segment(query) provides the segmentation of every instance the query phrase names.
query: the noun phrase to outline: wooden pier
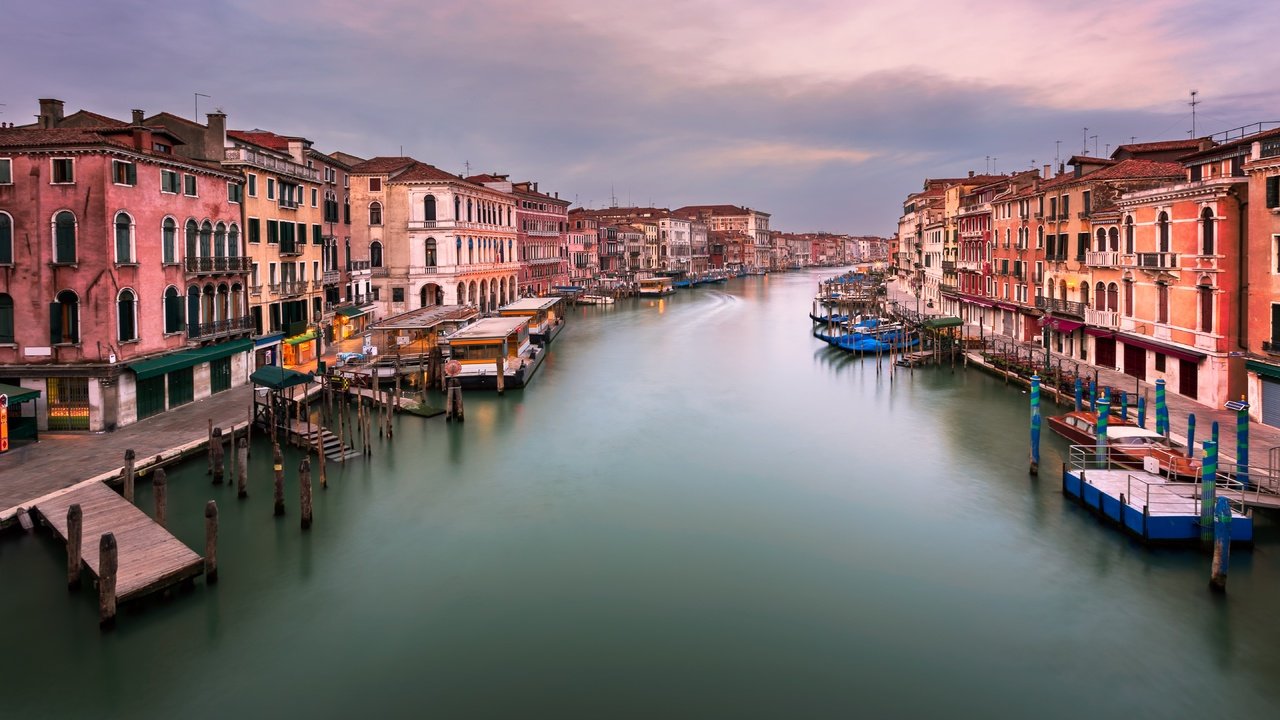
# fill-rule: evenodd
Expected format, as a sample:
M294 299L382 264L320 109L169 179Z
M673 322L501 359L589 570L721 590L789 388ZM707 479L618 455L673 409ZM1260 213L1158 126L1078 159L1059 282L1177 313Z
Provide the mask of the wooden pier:
M113 533L118 551L118 562L116 574L116 598L121 604L197 576L204 572L204 559L185 545L154 520L103 483L94 482L83 485L63 494L41 500L34 509L64 542L68 539L68 509L73 505L79 504L82 513L81 548L80 554L83 567L88 569L96 581L99 577L99 538L106 533Z
M293 420L290 424L290 437L294 444L304 449L313 450L319 445L328 459L337 462L362 456L360 452L356 451L351 443L342 443L336 435L324 427Z

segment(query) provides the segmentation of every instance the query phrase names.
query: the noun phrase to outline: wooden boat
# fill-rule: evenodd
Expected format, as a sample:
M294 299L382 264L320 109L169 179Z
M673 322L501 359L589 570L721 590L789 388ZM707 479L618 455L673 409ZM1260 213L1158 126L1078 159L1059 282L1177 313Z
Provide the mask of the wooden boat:
M1191 479L1199 476L1200 461L1188 456L1184 448L1176 445L1155 431L1139 427L1126 419L1113 414L1109 416L1107 444L1113 461L1128 467L1143 469L1146 458L1153 458L1157 461L1160 473L1176 479ZM1097 414L1091 411L1082 410L1051 417L1047 421L1050 429L1077 445L1095 445L1097 436L1096 430Z
M609 296L588 294L577 297L576 302L579 305L611 305L615 303L615 299Z
M463 388L497 389L498 359L502 360L505 389L524 387L540 365L545 355L545 349L530 342L527 317L493 317L479 320L448 335L442 341L448 351L450 359L458 361L462 368L458 378Z
M549 344L563 328L564 320L561 308L563 297L536 297L519 299L498 309L498 314L502 317L525 317L529 320L528 330L531 341L543 345Z
M666 277L654 277L640 279L637 294L641 297L660 297L674 294L675 292L671 279Z

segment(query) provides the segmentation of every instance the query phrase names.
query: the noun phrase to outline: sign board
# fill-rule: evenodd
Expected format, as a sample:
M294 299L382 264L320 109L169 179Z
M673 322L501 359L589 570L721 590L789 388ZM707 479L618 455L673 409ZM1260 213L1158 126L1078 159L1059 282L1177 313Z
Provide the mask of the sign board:
M462 369L461 363L452 359L444 364L444 370L445 374L451 377L456 377L461 373Z
M410 344L411 340L410 336L406 335L398 335L396 339L397 345L401 346L405 346Z
M9 451L8 425L8 396L5 394L0 394L0 453Z

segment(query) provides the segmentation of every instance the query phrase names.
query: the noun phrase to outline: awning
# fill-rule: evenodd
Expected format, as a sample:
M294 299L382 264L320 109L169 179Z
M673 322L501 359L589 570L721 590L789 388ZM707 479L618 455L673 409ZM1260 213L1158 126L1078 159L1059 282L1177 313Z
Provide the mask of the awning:
M250 379L255 385L260 385L275 390L282 390L297 385L305 384L313 381L313 376L277 366L270 365L258 368L251 374Z
M360 317L368 313L369 308L361 308L354 306L345 306L337 309L336 314L352 319Z
M961 295L960 297L961 301L970 304L986 307L993 307L995 302L983 298L979 298L971 296Z
M1115 336L1115 331L1106 329L1090 327L1085 327L1084 332L1088 335L1101 338L1111 338Z
M9 405L14 405L37 399L39 398L41 391L27 388L0 383L0 395L7 395Z
M997 301L995 304L996 307L1007 310L1017 312L1023 309L1017 305L1012 303L1002 302Z
M284 342L289 345L298 345L313 340L317 337L316 332L313 330L306 333L286 339Z
M952 316L945 316L928 319L924 321L923 326L927 328L938 329L952 327L958 327L964 324L960 318Z
M1084 322L1072 321L1058 318L1046 317L1044 326L1059 332L1070 333L1084 326Z
M1131 345L1192 362L1197 362L1206 357L1206 354L1158 342L1145 338L1117 333L1116 337L1127 345Z
M247 352L253 348L255 342L250 339L240 339L210 346L182 351L129 363L125 366L133 371L139 380L149 379L171 372L227 357L242 352Z
M1276 380L1280 380L1280 366L1275 365L1255 360L1247 360L1245 365L1248 372L1253 372Z

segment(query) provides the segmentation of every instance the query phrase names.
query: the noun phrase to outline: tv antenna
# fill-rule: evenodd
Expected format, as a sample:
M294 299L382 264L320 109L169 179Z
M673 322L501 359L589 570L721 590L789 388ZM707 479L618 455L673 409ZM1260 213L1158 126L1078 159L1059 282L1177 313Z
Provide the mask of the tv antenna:
M1190 92L1190 100L1189 104L1191 108L1191 118L1192 122L1190 134L1193 139L1196 135L1196 106L1202 102L1198 100L1198 90L1192 89Z
M199 117L198 106L198 102L200 97L208 98L212 96L202 93L196 92L193 93L194 99L194 119L198 122Z

